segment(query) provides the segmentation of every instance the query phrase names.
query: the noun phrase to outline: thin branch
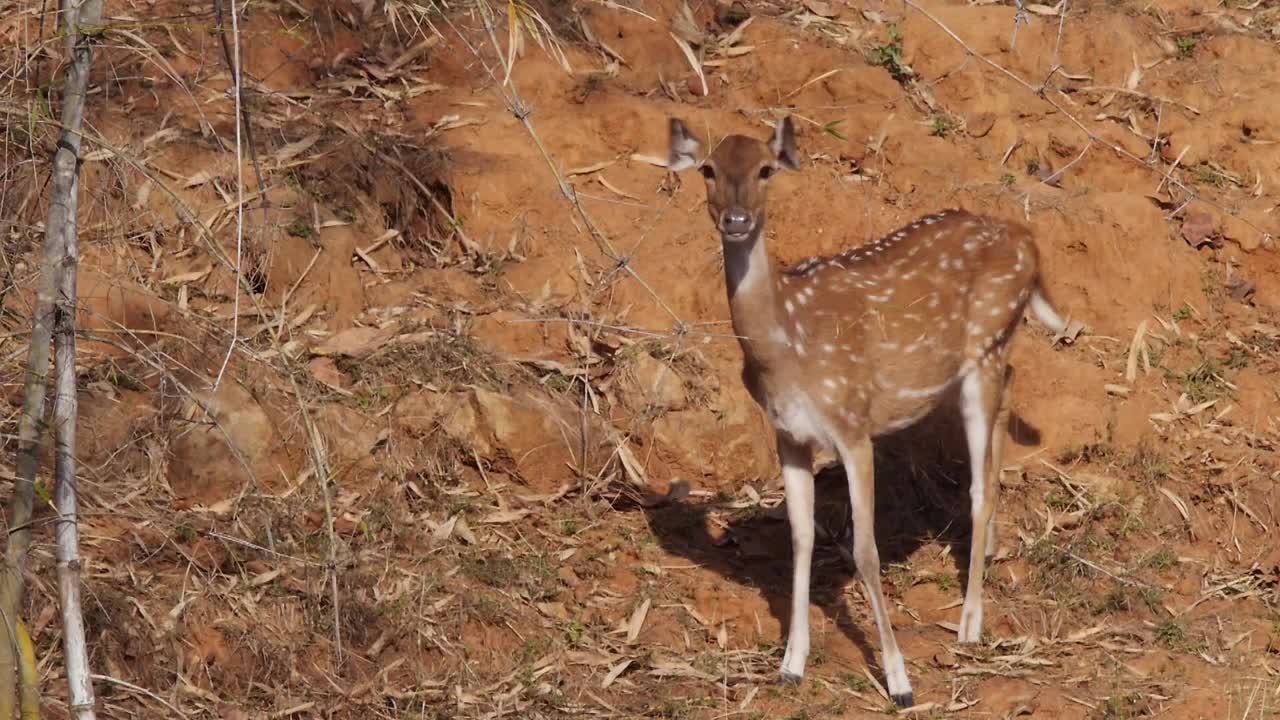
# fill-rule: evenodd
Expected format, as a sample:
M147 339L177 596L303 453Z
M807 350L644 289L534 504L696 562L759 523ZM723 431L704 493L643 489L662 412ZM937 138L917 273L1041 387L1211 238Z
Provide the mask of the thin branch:
M238 278L242 276L242 257L244 230L244 212L242 126L245 125L241 97L241 77L238 18L235 0L229 0L230 4L232 31L231 73L233 82L235 113L235 152L237 180L235 272ZM238 338L240 306L240 293L237 288L233 293L233 311L231 337L225 357L212 385L215 392L220 385L233 353ZM215 3L221 21L221 1ZM259 191L264 190L259 175ZM224 49L226 40L223 36Z

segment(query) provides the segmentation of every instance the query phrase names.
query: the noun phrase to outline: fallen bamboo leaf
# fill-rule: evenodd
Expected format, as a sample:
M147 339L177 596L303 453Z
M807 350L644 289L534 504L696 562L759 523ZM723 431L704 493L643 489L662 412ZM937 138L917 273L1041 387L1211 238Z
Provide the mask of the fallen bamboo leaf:
M582 167L568 170L566 174L570 176L589 174L597 172L614 164L615 160L606 160Z
M212 178L212 174L208 170L203 170L191 176L190 176L183 182L182 187L187 188L193 187L205 184Z
M320 133L316 132L298 141L287 144L275 152L273 156L278 165L283 164L308 149L316 143L320 137Z
M803 0L804 7L814 14L824 18L833 18L838 15L838 11L832 8L831 4L822 0Z
M252 578L249 583L253 587L258 587L269 583L285 572L283 568L276 569L262 573Z
M1136 380L1136 376L1139 358L1139 354L1143 346L1148 325L1148 321L1144 318L1139 324L1137 328L1129 349L1125 375L1126 381L1131 384Z
M1025 5L1025 9L1031 13L1043 16L1060 16L1065 0L1061 0L1057 5L1051 6L1040 4L1029 4Z
M490 514L481 519L481 524L501 524L515 522L529 515L531 511L524 509L519 510L507 511L501 511Z
M678 36L674 33L669 33L672 38L684 54L690 66L697 75L700 81L702 89L702 94L704 97L708 95L709 91L705 75L701 63L687 41Z
M332 335L321 344L312 349L313 354L322 356L331 355L338 355L350 357L360 357L368 354L380 347L394 336L397 329L393 326L388 328L356 327L341 331Z
M640 198L624 191L611 184L602 174L595 175L595 177L598 182L607 189L619 196L639 202Z
M202 279L212 271L212 265L202 270L188 272L166 278L161 281L161 285L178 285L197 282Z
M471 530L465 516L458 515L455 527L454 532L466 542L471 545L477 544L477 538Z
M648 164L658 167L665 168L668 166L667 159L656 156L634 153L630 157L631 160Z
M1173 504L1180 514L1185 522L1189 524L1191 521L1189 510L1184 501L1174 492L1163 486L1158 486L1157 489Z
M683 0L671 19L670 23L673 36L679 37L691 44L701 45L705 38L702 30L686 0Z
M608 688L634 661L631 659L626 659L612 667L603 680L601 684L601 689Z
M638 606L629 619L626 640L628 644L634 643L640 633L648 613L651 606L651 599L645 597L645 600Z
M834 68L818 75L806 81L786 96L784 98L789 98L799 93L809 86L819 82L840 72L843 68Z

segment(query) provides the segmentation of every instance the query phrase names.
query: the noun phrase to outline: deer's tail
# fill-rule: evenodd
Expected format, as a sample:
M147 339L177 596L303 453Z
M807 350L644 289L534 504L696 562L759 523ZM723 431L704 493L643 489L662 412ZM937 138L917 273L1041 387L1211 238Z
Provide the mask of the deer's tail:
M1041 276L1038 272L1031 293L1028 305L1032 313L1041 324L1056 334L1063 332L1066 328L1066 322L1054 307L1048 296L1043 284Z

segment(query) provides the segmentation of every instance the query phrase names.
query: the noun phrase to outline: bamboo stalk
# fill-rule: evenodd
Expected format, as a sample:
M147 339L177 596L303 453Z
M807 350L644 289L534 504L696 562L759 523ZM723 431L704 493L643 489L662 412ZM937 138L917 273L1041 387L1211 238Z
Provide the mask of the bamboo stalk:
M78 720L96 720L95 701L80 603L80 569L75 447L78 406L76 383L76 319L78 250L77 219L81 134L92 53L90 32L100 23L103 0L61 0L61 9L68 56L61 121L63 128L53 164L51 200L46 238L46 259L55 261L44 268L44 273L58 273L54 303L55 384L53 412L55 439L55 505L58 515L55 527L58 584L62 610L64 662L69 692L69 715Z

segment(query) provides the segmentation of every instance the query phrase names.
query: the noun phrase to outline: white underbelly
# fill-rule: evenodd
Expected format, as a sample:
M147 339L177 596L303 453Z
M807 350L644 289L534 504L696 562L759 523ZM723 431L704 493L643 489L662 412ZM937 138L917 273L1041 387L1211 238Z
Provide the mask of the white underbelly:
M826 419L808 397L800 392L787 397L778 399L771 404L769 410L771 421L775 428L785 433L797 442L827 446L829 438Z

